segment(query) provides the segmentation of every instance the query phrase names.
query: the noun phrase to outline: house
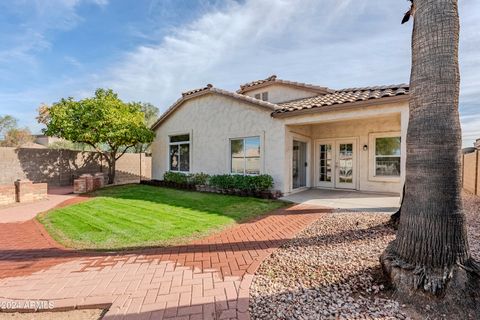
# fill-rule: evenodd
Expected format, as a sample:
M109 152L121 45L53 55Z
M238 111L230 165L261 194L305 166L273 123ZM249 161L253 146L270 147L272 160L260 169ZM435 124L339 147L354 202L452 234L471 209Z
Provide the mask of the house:
M395 85L335 90L320 86L283 80L271 77L241 85L239 91L231 92L208 85L202 88L186 92L152 126L157 136L152 146L152 179L162 179L165 171L192 172L202 172L210 174L268 174L273 177L276 189L288 194L309 188L328 188L397 193L401 191L405 175L406 136L408 121L408 85Z
M64 142L67 141L61 138L53 137L42 134L36 134L38 135L33 135L34 141L37 144L41 145L45 147L48 147L53 144L60 142Z

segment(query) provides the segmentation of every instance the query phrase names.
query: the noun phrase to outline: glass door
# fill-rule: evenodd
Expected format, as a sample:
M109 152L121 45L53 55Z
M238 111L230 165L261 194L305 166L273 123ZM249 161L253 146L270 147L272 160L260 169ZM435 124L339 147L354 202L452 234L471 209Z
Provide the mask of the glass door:
M306 187L307 169L307 144L304 142L294 140L293 143L292 171L292 185L293 189L301 188L302 187Z
M338 188L355 189L355 181L356 171L355 166L356 162L355 141L349 140L350 141L342 140L336 142L336 170L335 187Z
M316 185L320 187L329 187L334 188L334 141L318 141L317 144L317 176L317 181Z

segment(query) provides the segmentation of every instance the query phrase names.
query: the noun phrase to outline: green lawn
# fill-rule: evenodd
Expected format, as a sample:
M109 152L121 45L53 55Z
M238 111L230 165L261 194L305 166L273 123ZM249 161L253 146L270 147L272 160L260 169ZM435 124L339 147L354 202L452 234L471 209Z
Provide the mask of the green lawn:
M88 201L51 211L46 214L38 216L38 220L42 223L53 238L67 247L82 249L115 249L161 245L181 243L193 238L201 236L230 224L251 218L283 206L285 202L187 191L141 185L130 185L126 186L110 187L96 192L96 197Z

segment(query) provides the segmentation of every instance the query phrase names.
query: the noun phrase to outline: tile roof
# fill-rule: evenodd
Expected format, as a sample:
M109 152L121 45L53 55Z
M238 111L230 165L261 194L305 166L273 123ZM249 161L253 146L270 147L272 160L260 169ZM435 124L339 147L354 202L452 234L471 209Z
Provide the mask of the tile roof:
M276 75L273 75L268 78L254 81L240 85L240 89L236 92L241 94L248 91L252 90L258 87L264 86L270 83L277 83L296 87L300 87L309 90L322 93L334 92L326 87L319 86L311 84L291 81L279 79L278 80Z
M400 96L409 94L409 86L406 84L401 84L397 85L380 86L357 88L352 88L336 90L332 93L301 99L279 104L280 108L276 109L272 114L275 115L293 112L301 110L312 109L345 104L365 101L383 98Z
M212 84L208 84L204 87L195 89L187 91L182 93L182 97L183 97L195 94L196 93L207 90L209 90L214 87L213 86Z
M409 88L407 84L358 88L352 88L337 90L333 90L325 88L327 92L319 93L319 95L314 97L300 99L284 103L275 104L267 101L263 101L246 95L217 88L209 84L204 87L188 91L182 93L182 97L180 98L162 114L152 127L152 129L156 129L160 124L184 102L190 99L207 94L217 94L229 97L246 102L265 109L270 112L272 116L279 116L283 114L290 114L294 115L299 111L313 109L321 110L321 108L326 108L332 106L349 104L378 99L405 96L409 93ZM275 75L266 79L249 83L253 86L273 81L284 81L276 79Z

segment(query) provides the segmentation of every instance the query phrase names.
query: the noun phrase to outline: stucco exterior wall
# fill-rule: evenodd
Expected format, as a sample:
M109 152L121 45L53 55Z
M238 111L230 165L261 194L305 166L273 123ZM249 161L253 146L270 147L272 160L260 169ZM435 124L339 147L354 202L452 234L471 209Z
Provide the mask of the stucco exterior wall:
M401 130L400 117L399 113L397 116L391 117L366 119L316 125L312 127L312 140L336 138L355 138L357 141L357 172L358 181L357 186L358 190L371 191L400 192L402 187L400 179L390 178L384 180L388 181L382 181L378 178L372 178L373 174L374 153L374 143L372 135L378 133L400 133ZM362 150L364 145L369 146L367 151Z
M285 143L285 133L282 120L271 118L270 111L231 98L213 94L209 94L185 102L156 129L156 138L152 146L152 178L157 179L162 179L164 174L168 169L168 163L169 135L190 133L191 147L190 172L202 172L210 174L224 174L230 172L230 139L254 136L260 136L261 144L261 173L269 174L274 178L275 188L284 191L284 179L283 175L285 159L284 147Z
M291 185L291 173L292 143L294 139L308 142L309 161L307 169L307 186L316 187L316 166L318 166L315 151L316 139L323 139L355 138L357 146L357 176L356 189L364 191L400 193L402 188L405 177L406 136L408 123L408 102L384 105L366 107L340 111L303 115L285 118L286 126L285 130L286 140L285 151L287 160L284 173L287 192L292 192ZM402 139L401 152L401 176L397 178L389 178L385 179L373 177L373 174L369 174L373 169L372 164L374 159L372 141L372 133L399 132ZM363 151L363 145L368 145L368 151Z
M319 94L308 90L303 90L299 88L294 88L289 86L278 84L273 84L268 86L267 86L250 91L244 94L254 98L256 94L264 92L268 92L268 101L274 103L278 103L290 101L299 99L304 98L316 96Z

